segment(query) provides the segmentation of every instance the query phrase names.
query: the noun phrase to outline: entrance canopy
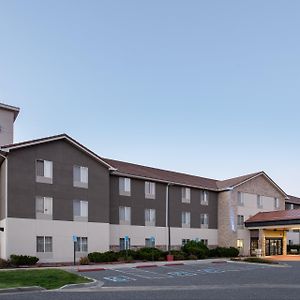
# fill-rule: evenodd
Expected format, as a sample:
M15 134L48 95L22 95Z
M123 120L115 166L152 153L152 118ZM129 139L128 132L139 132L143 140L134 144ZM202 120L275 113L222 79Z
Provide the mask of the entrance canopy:
M300 229L300 209L294 209L292 210L286 210L266 212L260 212L245 221L245 226L249 229L253 229L266 228L275 228L296 229Z

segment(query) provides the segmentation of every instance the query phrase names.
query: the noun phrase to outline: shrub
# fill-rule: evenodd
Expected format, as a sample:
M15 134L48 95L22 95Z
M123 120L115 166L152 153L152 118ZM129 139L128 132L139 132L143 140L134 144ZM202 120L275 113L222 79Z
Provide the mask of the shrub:
M118 261L120 261L120 258L124 260L129 260L129 258L131 258L130 260L132 260L136 258L136 251L128 249L127 251L125 250L121 250L123 251L116 252L117 258L118 256Z
M207 258L209 254L209 250L206 245L202 242L198 241L189 241L182 247L182 251L188 255L193 255L197 257L198 259L202 259Z
M90 262L88 257L81 257L79 261L79 264L82 265L89 265Z
M218 248L210 249L209 252L209 256L212 257L237 257L239 254L239 250L237 248L231 247L228 248L224 247L216 247Z
M190 254L188 257L189 260L197 260L198 258L196 255Z
M2 259L0 257L0 270L2 268L6 268L10 267L10 262L8 260Z
M164 252L156 248L149 248L145 247L140 249L135 252L135 257L136 259L152 261L150 260L156 260L156 261L163 257L164 259L165 257Z
M39 258L33 256L21 255L14 255L13 253L10 257L10 261L12 265L16 266L25 265L35 265L39 260Z
M171 255L175 256L174 257L174 260L185 260L186 258L186 253L182 251L174 250L171 251Z
M277 263L279 262L270 260L257 257L249 257L242 260L246 262L257 263L273 264L279 264Z
M88 258L90 262L98 263L99 262L112 262L117 261L118 258L118 254L112 251L108 251L103 253L97 252L93 252L88 254Z

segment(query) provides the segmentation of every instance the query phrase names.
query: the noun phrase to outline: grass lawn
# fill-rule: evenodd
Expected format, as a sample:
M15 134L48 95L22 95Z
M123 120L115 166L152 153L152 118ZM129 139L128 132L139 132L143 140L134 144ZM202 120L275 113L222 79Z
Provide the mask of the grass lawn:
M0 288L9 288L29 286L39 286L48 289L53 289L61 287L67 284L84 283L91 282L85 278L72 273L57 269L45 269L43 270L22 270L4 271L0 271Z

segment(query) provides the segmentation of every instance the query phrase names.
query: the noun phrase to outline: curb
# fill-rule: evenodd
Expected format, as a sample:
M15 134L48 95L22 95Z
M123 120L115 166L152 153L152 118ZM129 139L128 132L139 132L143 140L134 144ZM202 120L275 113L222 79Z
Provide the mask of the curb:
M28 287L22 287L12 288L8 288L0 289L0 294L5 293L10 293L27 292L33 292L42 291L46 291L46 289L38 286L32 286Z
M100 282L97 280L93 278L90 278L86 276L83 276L83 277L92 281L92 282L87 283L71 284L66 285L61 287L55 290L57 291L73 289L88 288L97 287L97 286L101 287L104 283Z
M77 269L77 272L87 272L100 271L104 271L108 269L102 268L91 268L89 269Z
M134 267L136 268L145 268L158 267L158 265L153 264L151 265L140 265Z

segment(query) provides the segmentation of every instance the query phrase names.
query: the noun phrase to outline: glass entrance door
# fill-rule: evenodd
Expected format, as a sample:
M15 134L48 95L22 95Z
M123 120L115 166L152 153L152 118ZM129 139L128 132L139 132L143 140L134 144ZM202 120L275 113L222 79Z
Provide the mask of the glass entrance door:
M266 238L265 243L265 255L267 256L278 255L282 255L282 239L272 238Z

